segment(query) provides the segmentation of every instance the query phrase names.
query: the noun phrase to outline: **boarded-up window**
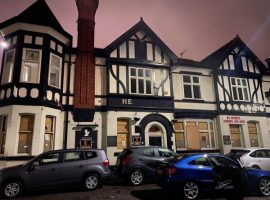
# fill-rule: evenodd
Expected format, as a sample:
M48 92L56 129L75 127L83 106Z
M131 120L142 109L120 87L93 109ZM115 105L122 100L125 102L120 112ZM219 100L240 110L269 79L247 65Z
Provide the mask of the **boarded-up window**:
M206 122L199 122L199 123L198 127L199 125L200 140L200 144L201 148L208 148L210 147L209 134L208 127L208 123Z
M127 119L117 119L117 149L119 150L123 150L123 149L128 147L129 145L129 120Z
M182 122L176 122L174 123L175 131L175 135L176 145L176 149L186 148L185 140L184 127L184 123Z
M33 133L34 123L34 116L32 115L21 115L19 133L19 138L18 149L18 153L24 153L31 154L32 142Z
M251 147L259 147L258 132L257 123L253 122L248 122L248 132L249 130L250 143Z
M44 141L44 151L54 150L53 149L54 132L55 129L54 127L55 125L55 118L51 116L46 116L45 128Z
M242 147L241 140L240 129L240 125L236 124L230 124L230 131L232 143L232 147Z
M5 148L6 138L7 122L7 116L0 116L0 153L3 154L4 154Z

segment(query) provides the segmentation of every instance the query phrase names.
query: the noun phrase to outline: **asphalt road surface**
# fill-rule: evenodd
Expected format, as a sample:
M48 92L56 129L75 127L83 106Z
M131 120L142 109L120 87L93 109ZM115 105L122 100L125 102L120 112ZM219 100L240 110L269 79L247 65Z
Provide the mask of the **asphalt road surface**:
M144 184L140 186L127 186L123 184L117 184L109 184L103 185L103 187L98 189L94 191L84 191L78 188L57 188L49 190L45 190L32 192L28 192L18 199L23 200L165 200L165 199L169 200L178 199L176 200L183 199L179 195L175 197L171 194L166 193L159 188L159 187L154 184ZM211 199L215 199L224 200L224 194L213 194L205 196L201 198L206 200ZM245 200L270 200L270 198L259 197L253 196L245 197ZM227 199L234 200L234 197L227 197Z

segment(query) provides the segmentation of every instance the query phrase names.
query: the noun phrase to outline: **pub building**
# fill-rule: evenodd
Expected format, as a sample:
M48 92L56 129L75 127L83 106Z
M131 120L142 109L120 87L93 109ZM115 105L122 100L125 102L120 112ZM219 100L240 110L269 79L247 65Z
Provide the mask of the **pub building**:
M129 146L151 145L167 147L178 152L217 152L226 153L233 147L270 147L270 106L269 97L270 75L269 70L238 36L201 61L196 61L177 57L149 26L142 19L104 49L94 47L95 15L99 0L75 0L78 11L78 43L76 48L72 47L72 36L64 30L44 0L38 0L18 15L0 24L0 31L8 46L3 53L0 81L0 151L1 159L19 159L28 158L49 150L65 148L101 148L105 150L112 165L116 163L116 155Z

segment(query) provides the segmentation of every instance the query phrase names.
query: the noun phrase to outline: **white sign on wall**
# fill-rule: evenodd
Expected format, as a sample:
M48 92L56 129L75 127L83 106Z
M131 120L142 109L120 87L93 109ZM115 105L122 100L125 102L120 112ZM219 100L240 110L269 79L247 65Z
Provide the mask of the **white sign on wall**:
M246 120L240 118L242 117L238 116L227 116L225 117L224 118L224 123L229 124L246 124Z

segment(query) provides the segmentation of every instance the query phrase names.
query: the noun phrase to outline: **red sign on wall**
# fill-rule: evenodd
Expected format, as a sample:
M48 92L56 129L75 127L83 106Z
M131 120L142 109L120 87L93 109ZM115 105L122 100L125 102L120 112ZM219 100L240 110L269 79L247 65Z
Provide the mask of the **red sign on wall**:
M225 117L224 118L224 123L229 124L246 124L246 120L240 118L242 117L238 116L227 116Z

